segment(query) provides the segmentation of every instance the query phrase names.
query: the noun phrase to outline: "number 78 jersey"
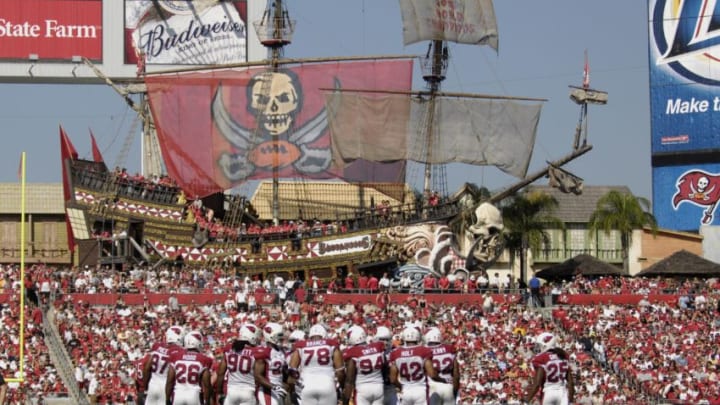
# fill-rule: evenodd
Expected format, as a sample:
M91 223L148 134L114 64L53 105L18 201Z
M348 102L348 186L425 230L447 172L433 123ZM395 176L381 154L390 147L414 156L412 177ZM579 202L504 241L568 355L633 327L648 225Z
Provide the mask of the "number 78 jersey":
M334 378L335 374L335 368L333 362L333 352L339 348L337 340L333 339L321 339L317 340L304 340L298 341L295 345L295 350L297 350L300 358L300 367L302 375L325 375Z
M389 363L395 365L398 371L399 379L404 388L419 387L427 387L427 378L425 372L425 361L428 359L432 360L433 353L431 349L425 346L413 346L411 347L401 347L394 350L390 353Z
M351 359L355 361L357 373L356 372L355 385L357 386L365 384L383 384L383 370L385 366L385 344L382 342L376 342L365 345L358 345L347 348L343 354L343 358L346 362Z

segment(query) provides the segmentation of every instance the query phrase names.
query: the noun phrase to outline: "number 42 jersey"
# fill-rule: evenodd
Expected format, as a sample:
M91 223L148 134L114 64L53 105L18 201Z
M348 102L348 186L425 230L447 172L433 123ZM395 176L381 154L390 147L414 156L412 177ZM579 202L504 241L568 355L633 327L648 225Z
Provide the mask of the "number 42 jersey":
M425 346L399 347L390 353L389 363L395 365L398 371L400 383L403 385L404 389L418 387L427 387L427 379L424 364L427 359L432 360L433 353L431 349Z

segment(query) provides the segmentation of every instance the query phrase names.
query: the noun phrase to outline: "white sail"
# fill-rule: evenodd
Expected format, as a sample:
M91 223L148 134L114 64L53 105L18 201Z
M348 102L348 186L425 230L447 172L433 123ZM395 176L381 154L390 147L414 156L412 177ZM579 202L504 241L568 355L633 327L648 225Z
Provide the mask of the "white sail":
M403 25L404 44L406 45L425 40L440 40L468 44L488 45L496 50L498 49L498 30L492 0L453 0L449 1L427 0L400 0Z
M511 100L464 98L436 95L432 102L406 94L370 94L359 92L328 93L326 103L331 131L333 158L336 162L346 164L358 159L383 162L399 160L410 160L429 164L460 163L475 165L492 165L507 173L522 179L526 174L532 154L541 110L540 102L529 104ZM434 109L431 115L428 109L431 105ZM432 115L432 126L427 120Z

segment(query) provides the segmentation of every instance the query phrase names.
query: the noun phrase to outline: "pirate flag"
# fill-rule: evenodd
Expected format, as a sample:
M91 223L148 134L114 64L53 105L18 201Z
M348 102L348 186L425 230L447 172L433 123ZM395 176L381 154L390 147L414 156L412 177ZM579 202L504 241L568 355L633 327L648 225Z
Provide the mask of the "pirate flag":
M700 170L693 170L685 173L678 178L676 185L677 191L673 197L673 208L677 209L680 203L687 202L700 206L707 206L702 221L703 224L708 224L712 222L714 212L720 197L720 175L713 175Z

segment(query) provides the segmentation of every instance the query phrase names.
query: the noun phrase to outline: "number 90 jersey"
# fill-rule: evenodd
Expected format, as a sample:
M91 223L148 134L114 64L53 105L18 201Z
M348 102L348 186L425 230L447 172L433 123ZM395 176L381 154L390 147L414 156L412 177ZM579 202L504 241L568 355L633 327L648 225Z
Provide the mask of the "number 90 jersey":
M244 388L250 390L254 390L256 386L254 375L254 367L256 356L256 347L247 346L238 352L234 351L230 344L224 352L224 359L226 366L226 371L228 390L232 387L237 388Z
M335 350L339 350L339 346L337 340L333 339L321 339L317 340L304 340L298 341L295 345L295 350L297 350L300 358L300 368L303 376L310 375L325 375L334 378L335 374L333 359L333 354ZM309 381L304 376L303 381Z
M561 356L551 351L547 351L533 357L531 363L534 368L543 368L545 372L545 379L543 382L543 389L544 391L556 388L566 387L567 375L570 370L566 355Z
M359 386L365 384L383 384L383 369L385 365L385 343L381 342L375 342L365 345L360 345L352 346L346 349L343 354L343 358L346 362L351 359L355 361L357 371L354 385Z
M411 347L401 347L394 350L390 353L389 362L397 368L400 382L404 388L423 387L427 387L427 381L424 364L427 359L431 360L433 354L431 349L425 346L413 346Z

